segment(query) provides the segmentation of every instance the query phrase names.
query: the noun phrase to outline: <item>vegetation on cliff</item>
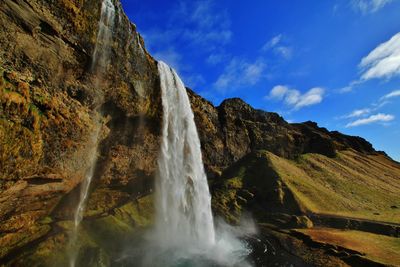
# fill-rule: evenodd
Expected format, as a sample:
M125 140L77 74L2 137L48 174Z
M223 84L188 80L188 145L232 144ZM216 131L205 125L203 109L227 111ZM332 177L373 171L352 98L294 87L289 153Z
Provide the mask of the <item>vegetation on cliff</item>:
M96 121L103 125L97 166L94 180L79 237L82 247L78 261L85 266L107 266L114 263L119 251L127 243L134 244L145 228L152 224L154 211L152 194L162 115L158 74L155 60L145 50L143 40L124 14L118 0L114 1L117 7L117 26L113 37L112 60L104 76L98 77L90 71L91 56L96 38L99 16L99 1L91 0L82 1L5 0L0 4L0 263L10 266L63 266L67 264L66 252L81 181L87 168L88 141ZM307 254L285 244L291 243L306 247L307 243L286 229L293 228L309 228L317 225L376 232L382 234L364 238L396 247L397 243L380 235L399 236L400 180L400 164L392 160L382 152L375 151L371 144L362 138L329 131L312 122L290 124L277 114L254 109L241 99L227 99L218 108L188 89L200 138L205 166L210 181L214 213L233 223L240 223L242 215L251 214L266 230L271 223L275 230L266 235L301 258L313 258L315 251L307 248ZM347 262L328 256L331 266ZM100 91L105 97L101 104L96 96ZM97 106L101 107L102 115L95 111ZM366 225L370 221L377 221L374 225ZM350 232L351 237L361 234ZM313 232L303 232L313 237ZM95 78L101 81L95 86Z

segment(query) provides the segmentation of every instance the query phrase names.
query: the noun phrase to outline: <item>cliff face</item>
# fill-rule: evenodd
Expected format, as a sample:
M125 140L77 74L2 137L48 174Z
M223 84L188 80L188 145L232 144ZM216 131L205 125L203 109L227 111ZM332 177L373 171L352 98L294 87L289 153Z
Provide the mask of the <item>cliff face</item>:
M9 261L38 242L51 236L63 240L67 239L68 227L59 222L71 220L79 195L79 184L84 178L95 143L91 140L96 126L102 124L99 158L87 213L92 217L109 214L112 210L147 192L152 184L150 177L154 171L158 147L158 134L160 126L159 89L156 63L144 48L143 40L123 12L119 2L115 0L116 12L110 50L111 61L101 74L91 70L100 16L101 0L66 0L54 1L32 0L5 0L0 2L0 191L1 245L0 258Z
M92 139L97 124L102 124L98 150L98 159L80 237L82 248L79 260L86 266L110 263L114 254L137 233L137 228L151 224L153 212L151 195L158 151L162 112L156 61L145 51L143 40L123 12L119 2L115 0L116 12L111 44L110 62L101 73L91 70L100 16L101 2L97 0L3 0L0 4L0 243L0 263L28 266L33 265L64 266L67 261L65 253L81 183L88 168L90 154L96 144ZM353 137L319 128L316 123L290 124L277 114L254 109L240 99L227 99L217 108L188 89L202 145L204 162L211 184L214 211L235 223L245 209L253 213L262 222L269 213L304 215L307 211L318 212L330 211L322 207L315 208L312 191L317 192L321 188L298 187L297 178L307 184L312 183L313 177L324 177L324 165L344 166L343 157L356 158L358 173L346 172L347 178L363 175L369 177L367 184L379 178L379 173L386 175L396 190L392 192L384 185L380 192L390 191L390 196L396 199L399 165L373 149L370 143L359 137ZM368 168L375 160L391 166L390 171L375 165L372 176L362 171L363 167ZM338 200L343 201L354 189L343 190ZM285 165L293 172L282 173ZM330 186L336 178L332 176ZM358 192L361 198L365 192ZM326 196L330 192L322 190ZM298 173L297 169L307 173Z
M400 222L396 207L400 200L400 165L388 157L384 152L376 151L369 142L360 137L349 136L320 127L314 122L290 124L277 114L254 109L240 99L227 99L217 107L189 90L189 92L202 145L205 166L211 180L214 212L232 222L237 223L244 212L250 212L259 222L275 220L284 221L289 225L302 227L310 224L309 220L301 216L314 213L347 216L396 223Z
M289 159L295 159L305 153L315 153L330 157L335 157L338 151L350 149L366 154L378 155L385 153L375 151L370 143L361 137L348 136L335 131L331 132L324 128L320 128L315 122L310 122L290 124L277 114L260 110L256 110L239 98L228 99L222 102L220 106L215 107L209 102L188 89L191 100L200 137L202 142L205 161L210 177L213 177L213 172L219 173L241 158L250 153L260 150L267 150L281 157Z

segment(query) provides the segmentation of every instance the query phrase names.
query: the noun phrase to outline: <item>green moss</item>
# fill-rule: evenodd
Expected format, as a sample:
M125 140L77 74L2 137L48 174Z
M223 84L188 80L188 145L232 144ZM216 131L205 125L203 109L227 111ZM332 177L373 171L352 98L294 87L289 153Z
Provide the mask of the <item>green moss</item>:
M0 66L0 88L3 88L4 84L5 86L5 81L3 75L4 77L4 73L3 68L2 70Z
M398 168L391 167L390 162L387 158L372 155L370 156L353 151L338 152L338 156L334 158L330 158L317 154L306 154L299 157L296 161L292 161L278 157L272 154L270 156L273 167L279 175L284 183L302 204L309 210L313 212L346 216L393 222L397 223L400 219L398 211L389 207L400 202L397 186L400 173Z
M65 231L70 231L74 226L74 222L72 221L58 221L57 220L56 225Z
M43 153L42 149L43 145L40 135L33 131L16 122L11 121L8 119L2 119L0 122L0 145L2 148L0 152L0 179L6 179L9 177L19 177L38 170L38 165L42 157ZM14 160L10 164L10 158Z
M234 189L241 189L243 186L243 182L241 177L236 177L229 179L224 182L224 186L227 188Z
M41 116L43 116L43 113L35 104L31 103L28 106L29 111L30 111L37 114Z
M6 255L13 250L20 248L25 246L31 242L47 234L52 228L48 225L44 225L42 226L34 226L30 228L23 232L10 233L2 235L0 238L0 259Z
M38 94L34 94L33 100L37 103L43 104L47 102L48 101L46 96Z
M357 251L363 254L365 258L370 259L373 261L390 266L400 266L400 238L391 237L358 231L347 231L325 228L321 228L319 229L308 229L296 230L309 236L314 240L323 244L327 243L340 246Z
M84 228L98 245L105 248L108 251L114 251L119 248L118 242L122 243L130 236L134 234L134 228L130 225L120 220L112 215L111 215L97 219L86 221L83 224Z
M222 216L229 222L235 224L239 222L240 220L242 209L241 205L238 204L237 199L237 190L232 190L223 189L215 192L214 196L212 199L212 205L214 210L217 211L218 215Z
M53 220L50 216L47 216L43 218L38 222L41 224L50 224L54 221Z
M115 216L122 221L128 222L132 225L140 227L145 227L151 224L153 216L153 210L152 203L149 203L152 205L145 205L148 203L141 203L133 204L135 203L130 203L120 207L122 208L115 209Z
M96 245L109 253L113 254L117 253L122 249L124 245L129 244L143 232L143 228L149 226L153 221L154 210L153 203L153 195L149 195L126 204L113 210L110 215L98 218L88 219L83 221L83 226L82 230L87 233L89 239L93 241ZM100 251L98 257L99 259L106 256L101 256ZM68 228L69 226L65 224L64 227Z
M117 253L119 249L121 249L123 245L129 243L147 227L153 222L154 209L153 204L153 195L149 195L144 197L140 198L133 202L130 202L120 207L114 209L111 214L103 217L84 220L83 225L83 229L98 246L105 249L107 251L113 253Z
M223 173L218 184L218 181L213 185L214 193L212 202L214 211L225 218L229 221L234 223L240 221L243 211L250 211L256 219L262 222L272 213L300 214L303 208L283 181L271 162L269 152L265 151L258 151L248 155L239 161Z
M25 249L22 256L21 255L11 263L11 266L38 266L51 267L56 266L65 267L69 266L70 257L72 249L79 249L76 256L76 266L100 267L105 266L110 266L110 258L105 249L100 246L84 228L81 228L78 233L77 242L76 240L77 247L69 247L70 233L73 226L73 221L63 221L56 224L62 227L65 231L48 238L36 246Z

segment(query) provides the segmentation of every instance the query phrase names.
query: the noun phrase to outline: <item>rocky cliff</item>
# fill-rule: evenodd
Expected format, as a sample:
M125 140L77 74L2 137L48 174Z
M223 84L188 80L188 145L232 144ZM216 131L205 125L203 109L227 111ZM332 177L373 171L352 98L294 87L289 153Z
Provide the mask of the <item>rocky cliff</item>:
M238 160L251 152L259 150L266 150L286 159L295 159L305 153L315 153L330 157L335 157L339 151L351 149L366 155L384 155L384 152L375 151L371 144L363 138L345 135L336 131L330 132L324 128L318 127L317 123L309 121L304 123L289 124L278 114L255 109L239 98L228 99L222 102L219 107L214 107L210 102L197 95L192 90L188 89L194 111L195 117L203 147L205 162L212 178L212 171L220 172Z
M89 166L88 158L96 145L91 138L97 124L102 124L98 150L98 158L88 204L79 237L82 247L79 262L86 266L108 266L126 242L131 242L141 227L151 224L153 212L152 191L158 148L162 113L157 63L145 49L144 41L125 15L119 2L115 0L116 12L111 47L111 60L102 74L91 70L100 16L101 0L2 0L0 6L0 263L12 266L64 266L67 262L65 254L81 183ZM368 205L372 203L383 214L382 221L392 214L393 208L386 209L386 205L398 206L400 165L387 157L384 153L375 151L370 143L359 137L352 137L318 127L316 123L289 124L277 114L254 109L240 99L227 99L217 107L188 89L201 141L204 160L213 193L213 210L231 222L238 222L243 211L253 213L260 222L271 218L271 214L294 215L295 225L307 225L308 219L304 216L311 212L359 211L361 217L369 218ZM363 199L369 185L377 186L379 198L349 203L344 200L349 197ZM354 177L365 178L365 186L358 190L356 185L343 189L334 186L344 177L346 185ZM344 169L339 176L334 176L332 166ZM323 205L325 200L332 202L339 201L340 206ZM328 198L333 191L338 198ZM326 198L318 199L320 191ZM319 186L312 186L317 181Z
M243 207L263 217L266 213L303 214L314 210L323 213L335 213L348 214L365 213L365 219L372 215L374 210L385 213L391 219L375 215L375 219L387 220L395 222L400 222L395 210L390 206L396 206L400 199L397 195L400 188L399 164L388 157L384 152L376 151L370 143L361 137L350 136L318 127L317 123L309 121L302 123L290 124L277 114L254 109L242 100L237 98L224 100L218 108L188 89L200 135L205 163L216 195L214 199L215 210L220 212L229 219L236 220L234 215ZM346 199L351 199L338 208L332 208ZM372 197L368 195L371 188L373 193ZM331 196L340 196L341 200ZM323 199L324 194L329 200ZM309 202L314 202L311 206Z
M0 185L1 250L0 254L1 262L8 262L45 239L53 240L46 243L64 243L68 235L68 223L71 219L79 196L79 186L88 167L88 158L95 145L91 140L96 123L102 124L99 158L87 213L87 217L103 216L146 193L151 187L158 147L158 133L160 126L159 89L156 63L144 48L143 40L123 12L119 2L115 1L116 10L115 23L111 44L111 62L101 74L91 70L101 8L101 0L86 1L64 0L59 1L23 0L14 1L6 0L0 3ZM129 207L132 214L137 207ZM134 221L133 225L141 223Z

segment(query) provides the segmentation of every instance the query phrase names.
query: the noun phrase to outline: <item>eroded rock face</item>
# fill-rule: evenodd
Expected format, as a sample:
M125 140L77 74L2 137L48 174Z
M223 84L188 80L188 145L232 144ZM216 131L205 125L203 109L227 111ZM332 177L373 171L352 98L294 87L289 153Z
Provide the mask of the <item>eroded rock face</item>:
M86 267L97 259L110 263L110 255L101 248L117 251L119 246L110 245L108 238L127 241L128 237L135 234L135 229L150 224L153 211L151 194L159 145L162 111L156 62L145 50L143 40L123 12L118 0L114 0L116 11L109 63L101 74L92 71L91 65L98 29L101 0L1 0L0 5L0 258L0 262L17 265L33 266L38 263L49 266L63 266L68 260L65 253L71 222L79 196L79 186L88 167L88 154L94 144L89 141L95 126L100 123L102 127L98 150L98 160L82 231L83 263ZM365 154L377 153L368 142L359 137L352 137L320 128L314 123L290 124L277 114L254 109L240 99L227 99L218 108L188 89L200 137L206 170L214 185L215 193L222 202L214 203L214 207L235 221L242 207L258 212L269 206L270 212L282 212L301 214L302 208L293 198L290 192L271 169L261 151L265 150L284 158L293 159L302 154L312 152L334 158L337 150L353 149ZM246 167L247 173L240 181L236 179L236 170L242 166Z
M108 216L113 210L142 195L146 195L151 188L158 148L158 136L161 114L157 68L156 63L144 48L144 42L123 12L119 2L115 0L116 14L110 52L111 62L101 74L91 70L92 57L97 36L101 2L97 0L64 0L56 1L34 0L5 0L0 3L0 193L1 246L0 260L9 261L35 245L39 241L55 235L66 243L68 227L60 227L58 222L72 218L78 196L79 186L88 167L88 154L94 144L89 141L96 124L103 124L98 152L99 156L91 197L87 210L87 216Z
M202 145L204 161L210 178L217 176L225 169L251 152L262 150L267 150L281 157L293 159L304 153L317 153L333 158L338 150L352 149L367 154L377 154L382 153L374 150L371 144L361 137L348 136L335 131L331 132L324 128L320 128L315 122L289 124L278 114L255 109L239 98L228 99L222 102L219 107L214 107L210 102L197 95L188 88Z

